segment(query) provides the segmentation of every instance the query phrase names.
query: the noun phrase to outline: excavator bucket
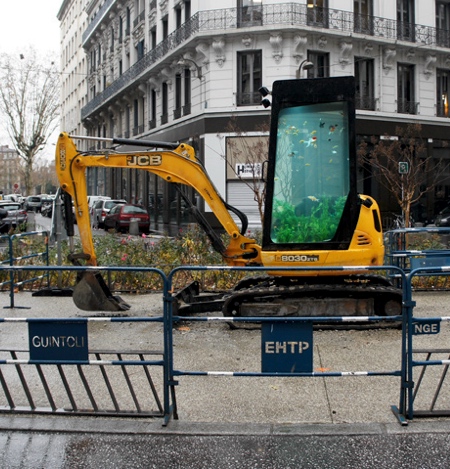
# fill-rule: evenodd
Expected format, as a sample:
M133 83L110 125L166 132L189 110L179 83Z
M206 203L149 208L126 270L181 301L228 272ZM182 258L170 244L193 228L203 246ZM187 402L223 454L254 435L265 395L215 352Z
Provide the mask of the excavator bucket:
M113 296L110 290L99 272L84 272L73 290L73 300L76 306L81 309L87 311L125 311L129 310L131 306L118 296Z

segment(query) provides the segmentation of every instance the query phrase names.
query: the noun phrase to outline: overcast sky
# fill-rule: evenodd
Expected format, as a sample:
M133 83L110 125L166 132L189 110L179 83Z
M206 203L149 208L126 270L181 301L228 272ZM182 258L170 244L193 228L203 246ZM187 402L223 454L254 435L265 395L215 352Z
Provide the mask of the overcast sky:
M25 49L30 46L43 53L50 52L55 52L59 54L59 40L60 36L59 25L57 15L64 0L0 0L0 15L1 19L0 28L0 53L19 54ZM7 145L12 146L7 133L2 125L0 127L0 145ZM47 158L51 158L55 147L52 145L47 147L42 154Z
M59 22L56 16L64 0L0 0L0 13L1 17L0 38L0 52L12 53L16 51L20 53L20 49L29 45L33 45L36 49L44 52L49 51L58 51L59 47Z

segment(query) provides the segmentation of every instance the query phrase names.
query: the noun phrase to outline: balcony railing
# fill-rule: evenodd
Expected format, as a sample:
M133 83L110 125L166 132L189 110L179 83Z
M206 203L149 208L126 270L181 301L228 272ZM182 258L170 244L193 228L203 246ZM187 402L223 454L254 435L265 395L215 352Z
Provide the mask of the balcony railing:
M355 108L361 110L368 110L375 111L376 109L376 98L375 98L371 96L361 96L357 95L355 98Z
M105 16L106 14L111 8L118 0L106 0L95 16L82 35L82 39L83 45L87 39L88 39Z
M346 34L362 33L384 41L395 41L400 38L407 41L414 41L422 45L431 46L450 47L450 31L439 30L430 26L408 24L405 30L405 23L389 19L366 15L357 15L351 12L331 9L308 9L306 4L283 3L258 6L250 18L248 8L245 12L238 8L200 11L194 15L186 22L145 55L124 73L109 87L103 92L99 94L82 109L82 120L87 117L106 102L135 83L137 79L142 77L146 74L150 74L152 66L172 51L196 35L209 32L218 34L222 32L246 27L250 28L273 27L287 27L298 29L303 27L316 28L326 28ZM116 0L107 0L93 21L83 35L83 42L86 35L91 34L108 8L114 4Z
M237 105L239 106L260 105L261 103L261 94L258 92L247 92L243 93L237 93Z
M139 24L143 22L145 18L145 10L144 10L134 19L133 24L133 28L136 28Z
M398 113L407 114L417 114L418 106L419 103L417 102L402 99L398 99L397 102L397 111Z
M185 105L182 108L183 112L183 116L185 116L191 114L191 103L189 103Z
M450 117L449 107L448 104L440 103L439 102L436 106L436 116L439 117Z
M143 133L144 131L144 125L142 124L133 128L133 136L135 136Z
M180 107L173 110L173 119L175 120L181 118L182 110L182 108Z

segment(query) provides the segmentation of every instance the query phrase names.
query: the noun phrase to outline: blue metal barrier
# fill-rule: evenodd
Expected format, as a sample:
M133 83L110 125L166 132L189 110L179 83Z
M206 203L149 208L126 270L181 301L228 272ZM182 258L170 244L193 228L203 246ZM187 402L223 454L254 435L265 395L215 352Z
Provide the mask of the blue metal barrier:
M450 265L450 249L448 249L449 243L450 233L450 228L433 227L427 226L428 227L408 228L404 228L387 231L385 234L386 244L385 264L399 267L404 271L408 272L420 266L435 266ZM425 239L431 235L438 236L443 240L441 249L432 248L419 250L410 248L411 235L425 237Z
M30 350L9 350L10 358L0 359L0 365L13 365L16 369L29 404L27 408L20 407L23 412L47 413L77 415L84 414L99 415L158 416L164 418L165 425L173 415L177 419L174 390L168 374L170 356L171 326L168 322L171 308L171 295L167 289L168 282L163 271L150 267L118 267L42 266L0 266L0 271L9 271L13 276L19 270L48 272L55 271L72 271L80 274L87 271L100 272L118 271L132 273L140 272L158 275L162 279L163 287L162 297L163 305L163 315L155 317L128 317L48 318L0 318L0 323L14 323L23 322L29 324ZM162 351L134 350L117 351L119 350L81 350L80 354L66 355L60 346L54 356L36 354L33 345L33 334L39 338L39 330L35 327L43 327L46 332L41 335L47 339L57 341L59 336L53 336L52 329L58 333L58 328L67 325L75 331L78 325L84 326L91 322L129 323L150 322L158 322L163 324L163 347ZM163 369L163 404L161 405L147 370L145 370L148 383L152 390L158 409L156 413L142 411L130 380L125 370L127 366L141 367L158 366ZM113 390L105 371L108 366L119 366L124 374L128 389L136 407L136 412L121 410L115 398ZM114 409L110 410L99 409L86 377L82 370L81 365L96 366L100 369L110 397L114 405ZM72 407L67 411L58 407L54 401L53 395L42 370L42 365L54 365L64 385L64 389ZM76 367L84 389L89 398L92 409L88 411L78 405L62 369L63 364ZM26 366L35 366L39 375L39 379L49 403L49 409L38 408L33 403L31 387L27 383L22 368ZM0 411L7 412L19 411L14 401L14 397L10 391L3 373L0 368L0 383L8 401L8 406L0 407ZM156 354L163 357L159 360L149 360L144 357L150 354ZM85 333L83 329L79 334L81 344ZM138 356L134 360L123 358L130 355ZM25 353L26 358L18 358L18 352ZM104 355L117 357L115 359L103 359ZM63 335L68 341L67 329ZM73 341L77 340L74 336Z
M170 369L168 371L170 383L177 384L176 377L185 376L221 376L244 377L338 377L361 376L383 376L398 377L400 382L400 392L399 407L392 405L392 411L402 425L408 424L405 418L406 402L406 390L408 389L406 352L408 343L406 318L411 314L412 303L405 290L403 293L403 307L401 316L377 316L363 317L355 316L333 317L208 317L195 317L173 316L172 309L168 309L169 314L168 323L172 328L174 324L182 321L237 322L269 323L272 327L279 323L302 324L317 322L323 323L332 322L371 322L392 321L397 322L401 321L402 325L401 343L399 345L399 352L402 357L400 369L375 371L368 370L360 371L342 371L332 372L322 371L318 372L312 370L296 372L271 371L251 372L227 371L198 371L174 369L173 344L173 334L169 334L169 348L168 352ZM180 271L236 271L248 273L263 272L277 272L298 270L314 272L321 271L386 271L402 279L402 284L405 284L405 275L402 270L394 266L375 267L371 266L345 267L316 267L293 269L294 268L238 267L210 266L206 267L184 266L173 270L168 276L169 286L168 290L171 291L174 278Z
M88 320L107 320L112 322L157 321L163 323L163 359L152 364L163 367L163 407L164 425L172 418L178 418L175 389L178 383L177 378L181 376L283 377L334 377L379 376L394 377L399 379L400 396L398 406L393 405L392 410L401 424L406 425L408 420L417 415L414 409L414 385L413 372L415 367L424 366L424 361L414 361L413 336L418 323L425 323L424 329L433 329L435 323L450 320L450 318L433 318L425 320L414 318L413 312L415 304L412 298L411 282L413 277L419 275L450 275L450 267L425 267L411 271L409 275L397 266L374 267L370 266L321 267L313 267L297 269L289 268L267 268L261 267L253 268L218 266L186 266L173 269L167 277L161 270L149 267L88 267L66 266L62 267L40 266L0 266L0 271L4 270L13 274L20 270L29 270L47 272L55 271L96 272L107 273L111 271L155 273L161 277L163 285L162 299L163 303L163 316L156 318L89 318ZM290 372L273 370L270 363L266 370L258 371L222 371L179 369L174 367L174 341L173 330L175 325L184 321L195 322L199 321L237 323L244 322L261 323L263 330L265 323L276 329L280 323L288 323L294 327L308 325L302 332L309 333L309 326L316 322L324 323L331 322L355 322L374 323L388 321L402 322L401 338L399 342L399 353L401 357L401 365L399 369L375 370L333 371L315 371L311 369ZM184 271L233 271L245 273L287 271L299 270L313 272L322 271L383 271L402 280L402 314L397 316L378 316L362 317L358 316L328 317L187 317L174 314L174 298L173 286L176 275ZM441 360L425 360L427 366L450 365L450 349L448 358ZM77 365L89 363L96 364L99 360L83 359ZM142 365L142 360L137 360L136 364ZM18 364L13 357L13 364ZM80 321L78 317L75 322Z
M33 259L40 258L47 267L49 264L49 253L48 242L49 232L45 231L39 232L35 232L31 232L15 234L8 236L2 236L3 239L7 238L8 246L9 258L1 262L2 265L7 264L13 266L22 261L27 261ZM32 283L40 280L47 279L47 286L49 283L49 273L46 269L41 275L21 281L16 281L16 276L14 275L14 271L10 271L10 276L9 280L0 283L0 287L8 284L10 288L10 304L9 308L16 308L14 294L16 288L20 288L27 283ZM45 247L44 251L38 252L30 252L22 256L15 256L14 247L15 242L23 242L26 246L26 239L32 237L43 237L45 242ZM18 270L20 276L21 270Z
M405 392L406 398L406 406L404 410L404 415L411 420L415 417L437 417L450 416L450 409L436 410L435 405L441 391L450 363L450 348L414 348L413 337L417 335L426 335L429 337L435 337L439 335L441 324L450 321L450 317L445 316L437 317L415 317L412 308L408 311L407 320L407 339L408 341L406 350L407 376ZM444 369L437 384L430 407L426 410L421 410L415 409L415 401L421 386L424 375L427 367L444 366ZM407 277L405 290L408 297L412 299L412 282L415 276L450 276L450 266L432 265L426 263L422 266L418 266L411 271ZM420 366L422 369L416 384L414 377L414 370ZM418 360L414 359L414 354L426 354L426 360ZM449 358L443 359L431 359L435 354L444 354ZM415 303L411 301L414 307Z

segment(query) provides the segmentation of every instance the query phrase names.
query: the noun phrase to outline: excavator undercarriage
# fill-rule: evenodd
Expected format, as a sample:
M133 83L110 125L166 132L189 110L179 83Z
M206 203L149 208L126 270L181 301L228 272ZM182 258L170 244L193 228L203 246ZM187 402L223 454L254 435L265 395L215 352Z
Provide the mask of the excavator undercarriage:
M198 282L194 282L175 295L177 302L177 314L184 316L208 312L219 311L225 316L246 317L294 316L305 317L384 316L395 316L401 314L402 292L382 276L368 275L354 275L345 277L328 276L324 277L276 277L272 276L250 277L240 282L231 292L217 293L200 293Z

